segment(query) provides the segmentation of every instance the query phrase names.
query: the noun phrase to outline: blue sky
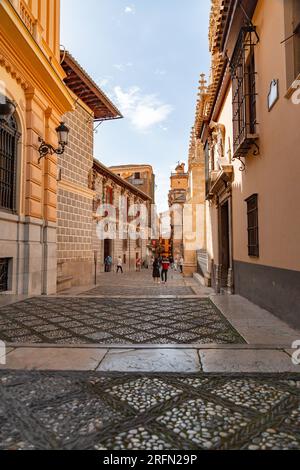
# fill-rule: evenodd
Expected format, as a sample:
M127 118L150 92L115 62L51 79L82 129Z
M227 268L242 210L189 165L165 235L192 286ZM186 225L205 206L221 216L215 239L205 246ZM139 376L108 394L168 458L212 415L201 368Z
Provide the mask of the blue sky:
M95 135L95 156L107 166L119 164L146 163L153 165L157 183L156 202L160 211L167 209L167 197L170 173L178 161L187 161L190 130L193 124L198 83L200 72L209 72L208 33L208 25L210 6L210 0L135 0L134 2L122 0L61 0L62 23L61 28L61 44L67 48L120 109L124 116L122 120L103 123Z

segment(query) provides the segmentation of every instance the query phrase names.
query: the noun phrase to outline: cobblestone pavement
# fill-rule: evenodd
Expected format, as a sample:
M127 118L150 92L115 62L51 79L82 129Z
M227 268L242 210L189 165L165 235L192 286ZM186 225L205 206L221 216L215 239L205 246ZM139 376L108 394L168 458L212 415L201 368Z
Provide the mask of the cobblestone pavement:
M261 450L276 449L300 449L300 378L289 375L207 375L163 374L113 374L62 372L21 372L1 371L0 376L0 449L92 449L105 450L122 449L171 450L238 449Z
M199 286L196 282L191 279L185 279L178 272L170 271L168 281L166 284L161 283L159 284L154 283L150 273L153 271L149 270L143 270L140 272L128 272L121 275L114 272L108 273L102 273L97 276L98 284L96 287L92 286L81 293L80 295L112 297L112 296L133 297L142 295L145 296L186 296L195 295ZM68 295L68 291L61 293L61 295Z
M162 299L137 299L131 298L115 299L71 297L57 297L41 298L31 299L11 305L0 308L0 339L10 343L21 343L86 344L90 343L99 344L172 344L215 343L223 344L244 343L243 339L208 298Z

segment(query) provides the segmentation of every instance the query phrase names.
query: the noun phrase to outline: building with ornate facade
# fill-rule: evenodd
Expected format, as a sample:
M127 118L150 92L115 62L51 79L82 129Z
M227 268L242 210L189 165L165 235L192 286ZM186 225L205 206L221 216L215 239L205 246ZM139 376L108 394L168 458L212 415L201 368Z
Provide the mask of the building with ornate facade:
M155 177L152 166L147 164L141 164L133 165L129 164L127 165L111 166L110 170L122 178L126 180L131 184L137 187L144 193L146 193L151 199L153 204L155 204Z
M209 283L202 269L203 265L206 266L207 261L206 240L205 220L206 216L206 202L205 179L205 158L203 146L198 134L199 133L197 118L191 132L188 163L188 185L186 193L186 201L184 209L184 220L183 224L184 228L183 238L184 246L184 276L191 276L198 271L204 284L205 282ZM205 92L206 84L203 73L200 79L199 91L200 95ZM203 101L199 100L197 106L196 115L202 111Z
M189 177L185 170L185 163L178 163L170 178L170 184L171 188L168 197L168 201L170 214L171 234L171 250L174 260L178 259L184 256L183 222L184 212L184 206L186 202L188 183L188 179Z
M97 273L104 271L104 259L110 255L115 265L119 256L123 261L124 269L135 269L137 258L144 259L147 255L147 247L148 239L140 240L129 239L129 216L125 223L125 237L120 239L118 230L115 238L109 234L103 239L99 239L97 233L101 223L111 223L109 218L99 212L101 204L112 204L116 209L116 227L119 223L119 203L121 197L125 198L129 205L145 203L148 209L150 197L135 186L120 177L94 158L94 129L100 122L122 118L121 113L68 51L61 51L61 64L67 76L64 80L70 91L74 100L74 111L65 115L64 119L70 131L69 144L64 154L58 157L58 213L57 236L57 267L58 271L57 284L58 292L73 286L90 285L95 281L95 268Z
M0 293L23 294L27 295L50 294L56 292L56 233L57 211L57 159L55 153L39 160L40 138L57 149L58 143L56 129L65 113L72 110L74 102L64 81L65 72L60 63L60 27L59 0L1 0L0 6L0 190Z
M94 127L97 123L122 117L118 110L75 59L68 51L61 51L61 63L66 76L64 81L73 99L74 111L65 115L64 120L69 129L69 144L66 148L64 154L58 156L58 210L57 233L57 284L58 292L68 287L81 284L92 284L94 276L93 223L93 203L96 193L91 189L90 178L94 163Z
M300 323L300 249L299 245L300 229L298 213L300 163L299 156L300 136L298 130L300 114L300 25L300 3L295 0L279 0L275 2L252 0L243 3L232 0L212 0L209 39L212 64L209 85L200 92L196 116L196 138L201 140L205 156L206 186L206 215L205 222L207 259L205 277L209 279L217 292L238 294L243 296L287 321L299 327Z
M93 225L92 229L93 237L93 249L99 270L104 272L104 262L107 256L111 256L113 263L113 269L115 268L119 257L123 260L123 270L128 271L136 270L138 261L149 263L150 251L149 243L150 237L150 226L147 218L148 208L152 201L148 194L145 193L124 179L117 175L98 161L94 159L93 172L93 180L91 183L91 188L94 192L93 217ZM106 229L105 224L108 227L111 222L113 226L103 240L99 235L99 224ZM103 203L113 205L115 213L106 215L106 208L99 212L99 208ZM145 226L139 219L142 215L143 210L146 215ZM104 233L102 227L100 233Z

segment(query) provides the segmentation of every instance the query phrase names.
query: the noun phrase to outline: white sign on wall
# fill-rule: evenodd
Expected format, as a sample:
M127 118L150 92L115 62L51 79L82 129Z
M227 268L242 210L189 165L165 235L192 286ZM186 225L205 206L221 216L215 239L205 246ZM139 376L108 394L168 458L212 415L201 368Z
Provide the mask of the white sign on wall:
M270 111L273 107L279 98L279 80L277 79L273 79L271 82L270 86L270 90L268 96L268 110Z

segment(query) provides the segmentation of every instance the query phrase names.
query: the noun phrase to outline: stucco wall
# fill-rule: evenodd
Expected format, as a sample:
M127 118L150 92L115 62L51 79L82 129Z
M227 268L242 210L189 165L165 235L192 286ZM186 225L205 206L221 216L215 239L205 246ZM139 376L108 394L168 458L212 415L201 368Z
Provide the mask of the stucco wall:
M300 112L300 105L294 105L290 99L285 98L287 87L286 82L285 47L279 43L285 38L283 0L260 1L255 13L253 21L257 28L260 40L255 49L257 76L257 106L260 155L256 157L247 156L245 172L238 172L238 162L235 163L235 178L233 189L234 260L300 271L300 222L299 196L300 160L299 156L300 140L299 126ZM259 217L259 233L260 255L258 259L248 257L247 250L247 219L245 199L254 193L258 193ZM273 79L278 79L280 98L271 111L268 111L267 100L270 84Z

